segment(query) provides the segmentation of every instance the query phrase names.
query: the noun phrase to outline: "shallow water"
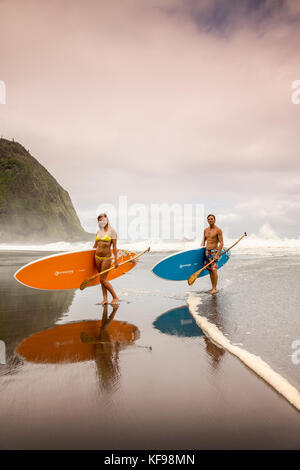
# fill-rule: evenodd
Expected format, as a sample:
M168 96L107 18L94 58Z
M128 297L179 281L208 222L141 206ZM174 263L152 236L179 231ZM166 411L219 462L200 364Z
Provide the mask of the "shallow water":
M203 278L190 287L185 283L163 281L151 274L150 267L166 254L146 254L132 272L112 282L121 299L119 308L110 320L111 306L105 321L110 321L106 333L99 328L103 313L99 286L80 291L41 291L27 288L14 281L13 274L21 265L45 254L30 252L0 252L0 339L6 344L6 364L0 365L0 448L67 448L132 449L273 448L300 448L300 414L282 397L234 357L211 342L203 333L189 314L187 300L189 292L194 292L201 297L201 314L217 325L231 341L261 357L300 390L299 366L292 363L292 341L300 338L298 314L299 310L299 294L295 280L300 278L300 257L262 257L236 255L220 270L219 291L216 296L209 295L209 278ZM16 353L19 344L23 345L22 356ZM126 327L132 336L121 335Z

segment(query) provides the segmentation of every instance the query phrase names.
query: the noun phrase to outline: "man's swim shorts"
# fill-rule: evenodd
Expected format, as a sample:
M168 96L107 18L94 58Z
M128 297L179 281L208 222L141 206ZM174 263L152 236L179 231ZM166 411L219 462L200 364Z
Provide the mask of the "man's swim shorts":
M205 251L204 266L211 262L214 258L218 251L218 249L214 249L210 250L206 249ZM218 264L218 260L216 260L206 268L210 271L214 270L217 270Z

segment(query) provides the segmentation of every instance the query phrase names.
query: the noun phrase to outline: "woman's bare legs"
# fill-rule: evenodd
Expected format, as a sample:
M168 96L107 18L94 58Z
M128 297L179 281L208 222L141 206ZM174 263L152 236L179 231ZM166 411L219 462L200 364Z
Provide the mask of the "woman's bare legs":
M104 286L102 282L101 281L101 285L103 297L103 301L101 303L102 306L106 305L108 303L107 294L107 290L105 286Z
M106 260L100 260L96 258L95 257L95 261L97 268L98 272L100 272L110 267L111 261L110 259ZM100 276L101 289L102 287L103 300L101 303L102 307L103 306L108 303L107 294L107 290L105 286L101 281L101 277ZM106 262L109 261L109 265L108 267L104 267ZM105 276L104 274L103 276Z
M109 291L113 298L113 300L109 303L113 305L116 304L119 300L119 299L110 282L104 279L101 279L101 284L105 289Z
M101 285L103 293L103 297L104 299L102 304L107 303L107 291L109 291L113 298L113 299L110 303L113 305L117 303L119 299L118 299L117 295L112 286L110 282L106 280L108 273L104 273L100 278ZM102 260L101 269L103 271L110 268L111 263L111 259L104 259L106 260Z

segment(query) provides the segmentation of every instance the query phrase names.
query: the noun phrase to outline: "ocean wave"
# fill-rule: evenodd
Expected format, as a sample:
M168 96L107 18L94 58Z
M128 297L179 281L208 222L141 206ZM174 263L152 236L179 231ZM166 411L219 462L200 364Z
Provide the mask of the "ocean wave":
M296 254L300 254L300 238L294 238L264 237L253 234L244 238L239 244L234 247L234 253L241 254L271 255ZM151 240L127 241L118 240L118 248L131 251L138 252L142 251L149 246L151 247L151 252L174 252L197 248L200 246L199 240L168 241L156 239ZM4 243L0 244L0 250L5 251L34 251L57 252L62 252L82 250L87 250L92 248L92 243L86 241L73 243L61 241L59 242L40 244L14 244ZM236 240L224 237L225 246L229 248Z
M59 242L48 243L42 244L12 244L4 243L0 244L0 251L33 251L54 252L59 252L83 250L89 250L92 246L90 242L79 242L73 243L61 241Z
M207 336L218 346L226 350L236 357L270 385L279 393L284 397L300 412L300 394L298 390L288 382L285 378L275 371L260 357L238 346L238 343L232 344L215 324L211 323L206 317L202 316L199 310L201 307L201 300L200 296L190 292L188 300L188 304L190 312L198 325Z

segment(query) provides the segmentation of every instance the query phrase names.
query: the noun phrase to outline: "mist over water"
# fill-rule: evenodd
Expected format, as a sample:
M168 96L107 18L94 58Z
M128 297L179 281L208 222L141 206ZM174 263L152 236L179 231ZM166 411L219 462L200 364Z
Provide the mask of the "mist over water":
M265 236L250 234L234 247L232 253L251 254L261 256L281 256L285 254L300 254L300 237L296 238L282 238L266 233ZM173 252L200 247L201 240L171 240L149 239L147 240L118 240L118 248L132 251L141 251L150 246L152 252ZM57 242L36 244L36 243L21 244L7 243L0 243L0 251L12 251L14 250L31 251L60 252L82 250L87 250L92 248L93 242L82 241L74 242L59 241ZM236 239L229 238L224 235L224 242L226 248L235 243Z

